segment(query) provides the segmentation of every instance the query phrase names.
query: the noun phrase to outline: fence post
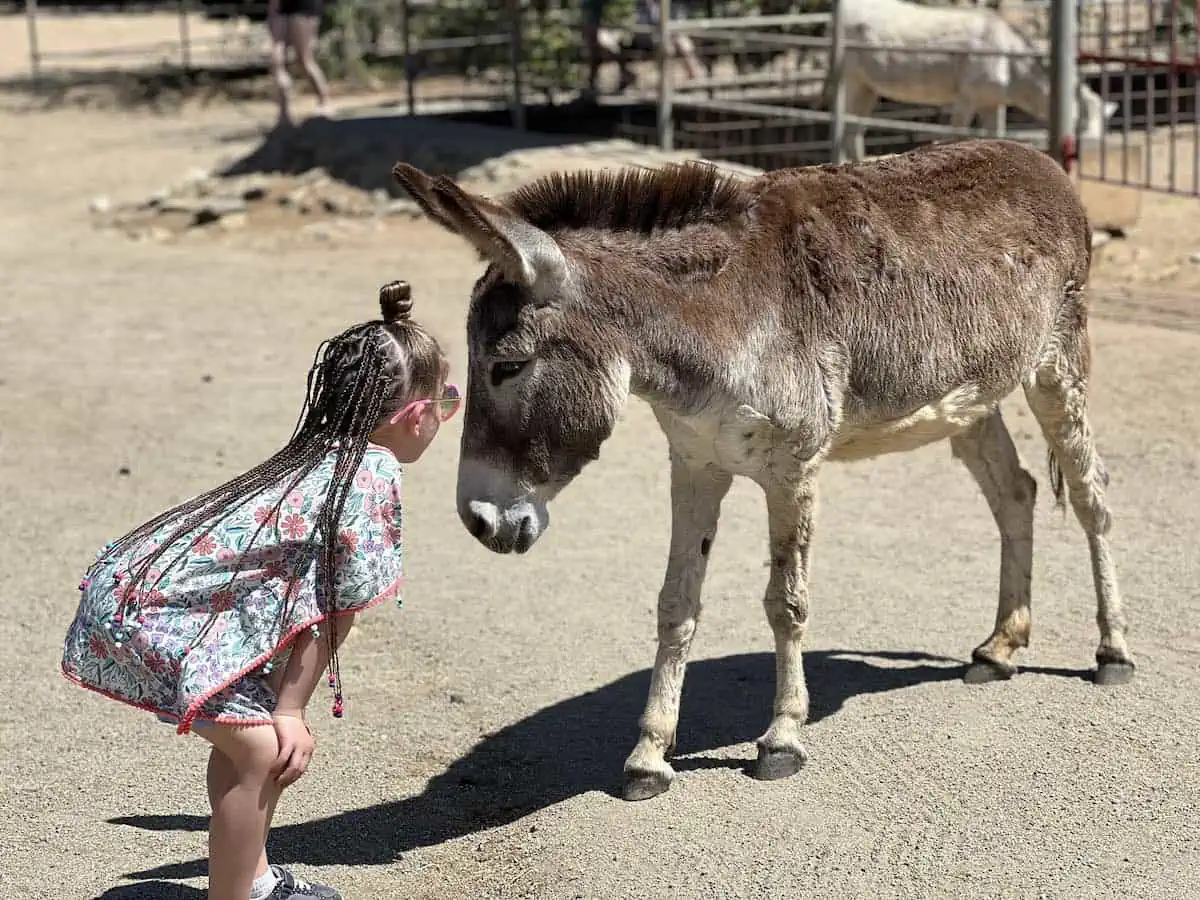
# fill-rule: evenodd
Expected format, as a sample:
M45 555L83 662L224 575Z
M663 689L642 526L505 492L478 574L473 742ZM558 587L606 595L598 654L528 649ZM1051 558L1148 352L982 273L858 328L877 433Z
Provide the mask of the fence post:
M41 57L38 38L38 28L37 23L38 13L37 0L25 0L25 7L28 37L30 65L33 84L37 86L41 79Z
M672 33L670 17L671 9L671 0L660 0L659 9L657 52L658 73L659 77L657 111L657 127L659 146L664 151L674 150L673 119L673 93L671 60L673 56Z
M188 0L179 0L178 5L179 31L181 50L181 63L185 72L191 72L192 64L190 48L190 24L188 19L189 7Z
M834 95L831 106L830 134L832 145L832 162L837 165L845 162L844 152L845 122L845 82L843 74L844 48L844 24L841 0L834 0L831 4L831 43L827 78L832 80Z
M415 115L415 88L416 64L412 54L411 37L411 13L410 0L401 0L401 28L402 48L404 59L404 71L407 111L407 115L411 116Z
M523 28L521 0L509 0L508 6L510 13L510 53L512 84L510 112L513 128L520 131L526 130L526 120L522 78L524 58L523 49Z
M1051 11L1051 82L1049 140L1049 153L1065 168L1069 168L1071 151L1068 145L1073 142L1075 125L1073 112L1076 108L1075 91L1078 75L1077 68L1078 36L1077 6L1078 0L1052 0Z

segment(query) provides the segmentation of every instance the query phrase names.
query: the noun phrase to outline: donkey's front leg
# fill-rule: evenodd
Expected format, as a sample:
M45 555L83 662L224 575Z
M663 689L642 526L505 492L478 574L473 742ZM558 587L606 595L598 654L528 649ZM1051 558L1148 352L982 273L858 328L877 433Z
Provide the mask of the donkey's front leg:
M681 693L687 657L700 613L702 587L709 553L714 542L721 503L732 482L732 474L711 466L690 463L671 450L672 533L666 575L658 600L658 645L647 702L640 723L640 738L624 765L625 778L624 797L629 800L647 799L668 790L675 773L664 757L674 748Z
M775 638L776 662L776 690L772 721L769 728L757 741L759 749L755 777L765 781L794 775L805 763L808 755L801 741L801 729L808 717L809 703L802 662L802 644L806 631L809 612L808 584L810 551L816 504L816 469L791 482L771 482L765 485L771 555L771 572L764 600L765 611Z

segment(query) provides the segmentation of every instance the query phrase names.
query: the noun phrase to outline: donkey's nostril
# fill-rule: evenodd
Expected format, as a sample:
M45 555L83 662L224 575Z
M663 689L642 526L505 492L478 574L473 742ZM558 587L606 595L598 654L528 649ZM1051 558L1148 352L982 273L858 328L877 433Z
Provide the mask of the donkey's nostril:
M469 504L466 518L469 531L477 540L484 541L493 538L497 531L497 516L493 507L489 504L475 502Z

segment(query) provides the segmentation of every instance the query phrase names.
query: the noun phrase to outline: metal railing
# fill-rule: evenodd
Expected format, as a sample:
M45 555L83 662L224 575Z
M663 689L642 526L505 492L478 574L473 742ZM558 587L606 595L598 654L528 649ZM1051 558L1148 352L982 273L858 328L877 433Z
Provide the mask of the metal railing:
M843 20L844 0L826 0L826 9L813 11L816 0L806 0L806 11L732 14L726 4L700 0L704 16L673 15L672 0L658 0L658 15L605 26L609 60L620 72L618 91L597 98L602 104L653 107L653 127L628 125L629 135L667 149L686 148L763 167L845 159L849 136L859 135L874 154L929 141L988 135L984 128L952 123L944 101L896 103L885 100L867 112L848 105L843 65L849 53L932 54L949 52L933 43L883 47L847 37ZM995 123L1003 134L1038 145L1090 180L1200 196L1200 104L1196 99L1200 52L1192 0L1006 0L1001 14L1029 39L1028 52L973 49L971 55L1034 59L1048 72L1048 103L1041 117L1016 109L1001 109ZM522 129L531 108L577 98L587 91L583 14L578 3L525 1L337 0L325 22L326 56L367 60L373 71L392 75L400 110L411 114L492 110ZM31 78L44 81L69 70L266 68L266 0L184 0L145 16L159 27L136 29L145 39L98 47L72 46L56 38L70 18L38 7L38 0L25 0ZM1069 100L1080 80L1116 109L1101 139L1077 134Z

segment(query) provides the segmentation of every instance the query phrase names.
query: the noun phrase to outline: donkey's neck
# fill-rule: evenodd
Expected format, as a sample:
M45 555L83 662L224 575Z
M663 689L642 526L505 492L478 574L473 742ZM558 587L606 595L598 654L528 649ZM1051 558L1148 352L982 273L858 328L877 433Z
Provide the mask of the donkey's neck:
M714 407L761 404L772 371L783 362L770 350L779 346L780 320L778 307L763 303L763 295L756 291L753 301L738 286L728 264L734 249L734 235L713 226L697 227L635 238L612 234L590 243L588 308L597 326L612 334L612 346L619 346L630 371L630 391L656 407L665 407L682 416L696 415Z

